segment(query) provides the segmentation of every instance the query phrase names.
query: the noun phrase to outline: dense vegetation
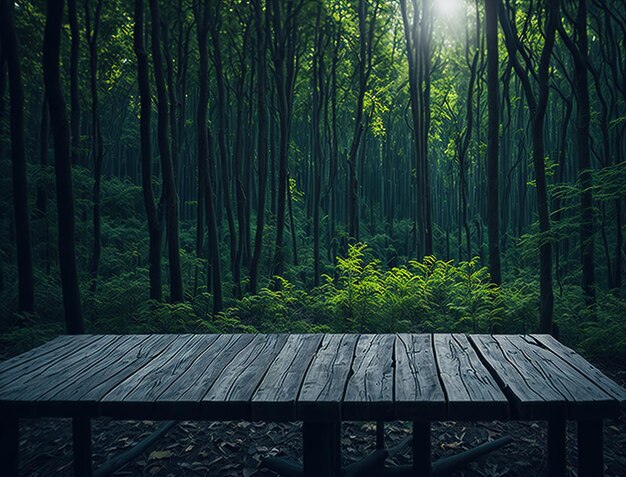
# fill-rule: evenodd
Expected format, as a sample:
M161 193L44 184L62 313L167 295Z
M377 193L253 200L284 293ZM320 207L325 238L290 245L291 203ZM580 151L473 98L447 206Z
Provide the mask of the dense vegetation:
M173 1L113 0L25 1L0 0L0 339L8 354L62 332L291 331L395 331L551 332L589 354L626 363L624 201L626 194L626 18L621 0L568 1L296 0Z

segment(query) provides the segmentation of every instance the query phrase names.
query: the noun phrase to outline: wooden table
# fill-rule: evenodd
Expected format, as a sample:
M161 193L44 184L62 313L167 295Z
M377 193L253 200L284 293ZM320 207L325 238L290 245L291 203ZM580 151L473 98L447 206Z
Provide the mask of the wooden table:
M337 475L337 424L345 420L366 421L408 420L414 422L414 466L426 476L430 471L430 422L445 420L545 420L549 422L549 472L563 476L565 468L565 420L578 420L579 476L601 476L603 472L602 419L618 416L626 391L573 351L546 335L383 334L251 335L96 335L62 336L28 352L0 363L0 444L5 475L16 474L20 417L58 416L88 419L103 416L121 419L303 421L305 475Z

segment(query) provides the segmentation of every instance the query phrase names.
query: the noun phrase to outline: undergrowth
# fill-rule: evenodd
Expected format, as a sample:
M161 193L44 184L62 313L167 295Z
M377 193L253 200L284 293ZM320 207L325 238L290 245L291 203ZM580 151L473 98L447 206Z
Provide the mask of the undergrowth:
M409 332L527 333L536 332L538 322L538 293L533 282L523 275L498 288L490 282L488 271L477 259L456 264L431 257L386 269L364 243L350 246L346 257L337 259L336 276L324 275L322 285L308 292L281 277L279 290L263 288L255 295L246 295L240 300L231 300L225 312L211 315L212 297L201 286L185 302L173 304L145 299L147 271L139 267L131 272L118 274L101 281L95 295L83 289L83 306L89 333L231 333L280 332L299 333L334 332L382 333ZM626 328L623 321L626 302L619 295L600 291L595 309L586 308L579 286L569 285L556 295L555 319L564 342L596 360L626 363ZM41 279L37 295L38 303L45 303L47 311L35 315L11 314L9 297L16 291L10 287L2 293L3 319L0 348L5 357L33 347L63 332L62 304L52 277Z

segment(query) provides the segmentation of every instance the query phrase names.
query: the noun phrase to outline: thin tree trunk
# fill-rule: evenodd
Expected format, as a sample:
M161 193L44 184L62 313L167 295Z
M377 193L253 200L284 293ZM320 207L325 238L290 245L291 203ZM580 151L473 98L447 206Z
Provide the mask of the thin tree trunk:
M68 15L71 34L70 65L70 91L71 111L70 115L71 161L73 165L77 165L80 160L80 109L79 88L78 73L80 49L80 35L77 14L76 0L68 0Z
M498 0L486 0L485 11L487 46L487 78L488 100L488 133L487 156L487 206L489 249L489 268L492 282L498 285L502 282L501 274L500 251L499 242L500 238L499 223L500 216L499 203L499 91L498 68L498 23L497 16Z
M97 40L102 7L102 0L98 0L95 10L93 30L91 26L91 15L89 5L89 0L85 0L84 6L85 10L85 29L86 37L89 48L90 89L92 104L91 116L92 124L91 124L93 168L94 181L92 194L93 206L93 245L90 265L91 283L90 288L93 294L96 290L101 251L101 215L100 200L103 151L99 114L99 105L97 81Z
M533 162L535 171L540 240L539 250L540 268L540 333L553 333L553 305L552 268L552 245L548 236L550 228L550 222L547 185L545 169L545 151L543 138L545 115L549 93L549 68L555 37L559 12L559 5L558 0L549 0L546 7L548 11L548 17L545 28L545 40L539 63L537 76L538 82L538 95L535 96L528 74L531 65L528 55L523 55L527 68L523 68L516 57L521 47L518 37L503 8L500 9L500 18L505 36L505 44L509 53L509 57L525 91L526 97L532 117Z
M8 68L8 80L10 96L10 123L11 145L12 180L18 274L18 311L28 313L34 313L34 287L32 253L26 163L24 147L24 99L19 56L19 47L14 20L14 3L9 0L0 0L0 19L2 48L5 56Z
M585 297L586 304L590 306L595 304L594 235L594 229L590 143L590 108L588 74L587 68L588 62L587 7L586 0L579 0L576 17L574 22L575 42L571 40L559 21L559 33L572 56L574 64L574 79L573 84L577 105L576 129L577 133L578 176L580 180L580 256L582 268L582 279L581 284Z
M199 204L204 200L204 209L206 216L210 265L209 276L213 294L213 313L219 313L223 307L219 243L215 213L214 196L209 170L209 151L207 123L208 101L208 56L207 45L209 29L209 5L205 2L200 2L200 5L194 3L194 12L196 20L198 47L200 63L199 68L199 83L200 87L197 112L198 169L199 180L202 185L203 195L198 197ZM201 210L199 205L198 214Z
M170 301L174 303L182 301L184 297L180 260L180 255L177 194L170 148L168 125L168 104L165 77L161 56L161 32L159 6L159 0L150 0L152 44L151 48L154 67L155 82L157 91L158 135L158 141L162 171L166 221L166 230L170 277Z
M138 81L140 101L140 135L141 157L141 171L143 198L147 216L149 239L149 253L148 262L149 266L150 298L158 301L162 301L161 249L162 243L162 231L160 206L156 207L152 179L151 113L151 99L148 58L144 43L144 11L143 0L135 0L134 27L134 47L137 58L138 72Z
M258 270L262 252L263 235L265 219L265 199L266 193L268 148L267 136L268 132L267 125L268 116L266 98L266 65L265 61L267 40L262 9L262 0L254 0L255 21L256 25L257 69L257 126L258 130L257 139L258 179L258 199L254 248L250 268L250 292L256 295L258 283Z
M46 275L50 274L51 261L48 210L48 194L43 179L40 178L37 188L37 192L35 206L35 216L43 221L44 225L44 245L45 249L43 257ZM48 167L48 142L50 126L49 123L48 102L44 93L42 101L42 110L40 130L40 165L42 173Z
M72 334L80 334L85 332L82 316L79 284L75 251L75 226L74 203L70 154L69 127L65 103L62 92L59 67L60 40L64 6L64 0L49 0L48 5L43 47L43 66L44 80L49 106L52 133L55 147L55 167L58 219L59 259L67 333Z
M225 84L225 75L223 69L222 54L220 36L222 0L216 4L216 12L210 29L213 48L213 61L215 69L215 75L217 90L217 136L221 170L220 172L222 199L226 215L228 229L230 262L233 273L234 290L236 296L240 288L240 273L237 269L237 234L232 207L231 194L231 182L230 167L228 159L229 155L227 137L228 126L226 89Z

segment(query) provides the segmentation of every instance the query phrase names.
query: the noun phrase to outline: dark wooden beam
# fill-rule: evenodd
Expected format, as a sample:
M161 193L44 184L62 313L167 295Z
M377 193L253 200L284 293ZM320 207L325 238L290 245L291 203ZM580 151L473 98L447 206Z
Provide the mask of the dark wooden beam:
M92 468L92 449L91 426L91 420L87 417L75 417L72 419L73 441L74 473L76 477L92 477L93 473Z
M9 477L17 477L19 464L19 420L17 417L3 416L0 419L0 466L2 469L2 475Z
M600 477L604 476L603 441L603 424L601 419L596 420L582 420L578 421L578 463L579 477Z
M413 440L412 444L413 462L413 467L414 475L424 477L430 477L432 472L431 457L431 424L427 421L413 421Z
M566 421L563 419L552 419L548 421L548 475L551 477L564 477L566 469Z
M338 454L339 450L336 445L338 441L335 434L339 432L339 428L336 423L322 422L315 422L305 421L303 424L303 441L304 477L339 477L340 473Z

